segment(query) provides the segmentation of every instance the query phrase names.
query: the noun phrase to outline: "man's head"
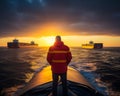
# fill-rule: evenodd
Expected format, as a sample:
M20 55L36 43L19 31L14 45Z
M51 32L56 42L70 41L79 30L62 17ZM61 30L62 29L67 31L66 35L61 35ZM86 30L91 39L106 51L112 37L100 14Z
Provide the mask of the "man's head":
M56 36L55 40L57 41L61 41L61 36Z

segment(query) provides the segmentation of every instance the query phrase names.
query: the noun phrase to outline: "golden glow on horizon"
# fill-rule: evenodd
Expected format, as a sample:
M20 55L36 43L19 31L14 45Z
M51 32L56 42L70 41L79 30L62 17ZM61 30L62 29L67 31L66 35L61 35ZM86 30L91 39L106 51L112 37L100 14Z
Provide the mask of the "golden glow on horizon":
M120 48L120 36L109 36L101 35L97 35L91 36L93 35L88 35L88 36L84 34L82 36L82 31L80 36L80 31L78 35L74 35L74 32L65 32L65 28L66 27L60 26L64 24L50 23L46 23L48 24L44 24L40 26L39 24L36 26L35 27L31 27L27 30L30 32L22 35L27 36L25 37L17 37L17 38L19 41L20 42L24 42L31 43L29 42L33 41L38 44L40 45L38 46L50 46L54 44L56 34L57 35L61 35L63 43L69 46L73 46L74 48L74 46L81 47L82 43L83 44L89 43L89 41L93 41L97 43L103 43L105 47L109 46L113 46L114 47L119 46ZM16 38L13 37L8 37L10 38L6 37L8 38L0 38L0 46L7 46L7 42L13 42L11 41Z
M81 47L81 44L89 43L90 40L91 42L91 40L98 43L104 43L104 47L110 47L108 46L113 47L118 47L116 46L120 47L120 42L119 44L120 40L120 36L112 36L114 37L110 36L60 36L62 37L62 41L67 45L71 47L71 46L75 47L73 46ZM30 43L32 41L36 41L34 42L40 45L38 46L49 46L53 45L53 44L55 40L55 36L45 36L41 37L37 38L39 37L17 37L18 40L19 38L19 42L25 42ZM0 46L7 46L7 42L11 42L14 38L10 37L8 38L1 38L0 41Z
M50 46L54 44L55 40L55 36L49 36L47 37L41 37L42 40L46 42L46 46Z

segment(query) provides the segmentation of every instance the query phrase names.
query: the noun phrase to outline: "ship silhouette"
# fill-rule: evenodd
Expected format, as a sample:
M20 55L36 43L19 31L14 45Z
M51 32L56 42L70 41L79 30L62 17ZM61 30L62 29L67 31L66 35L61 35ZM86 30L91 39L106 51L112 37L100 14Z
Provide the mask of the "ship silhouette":
M102 49L103 47L103 43L95 43L92 41L91 41L87 44L82 44L82 48L91 49Z
M19 42L19 40L18 39L14 39L13 42L7 42L7 47L10 48L15 48L28 47L37 47L39 45L34 43L36 42L32 41L29 43Z

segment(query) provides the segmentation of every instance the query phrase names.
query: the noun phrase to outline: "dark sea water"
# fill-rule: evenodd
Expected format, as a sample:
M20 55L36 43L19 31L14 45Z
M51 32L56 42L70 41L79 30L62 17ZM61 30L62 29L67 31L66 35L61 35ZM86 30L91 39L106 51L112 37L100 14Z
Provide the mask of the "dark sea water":
M87 50L89 49L82 49L78 47L74 47L76 48L71 48L71 50L73 58L70 64L69 65L76 69L83 74L86 79L100 92L106 95L111 96L120 96L120 48L115 47L113 48L107 48L95 50L96 49ZM48 65L49 65L46 60L46 57L48 48L43 47L35 48L22 48L16 49L2 48L1 46L0 51L0 96L11 96L12 93L23 86L32 78L33 74L42 68Z

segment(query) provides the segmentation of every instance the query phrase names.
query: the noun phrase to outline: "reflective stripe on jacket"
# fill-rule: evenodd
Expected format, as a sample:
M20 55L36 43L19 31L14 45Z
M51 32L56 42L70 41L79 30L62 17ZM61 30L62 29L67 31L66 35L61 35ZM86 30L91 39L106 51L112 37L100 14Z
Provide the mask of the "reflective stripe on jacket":
M52 72L55 73L65 73L67 70L67 66L71 60L72 58L71 53L68 46L64 45L64 43L60 41L56 41L58 42L55 42L53 46L50 47L47 55L47 60L51 66Z

